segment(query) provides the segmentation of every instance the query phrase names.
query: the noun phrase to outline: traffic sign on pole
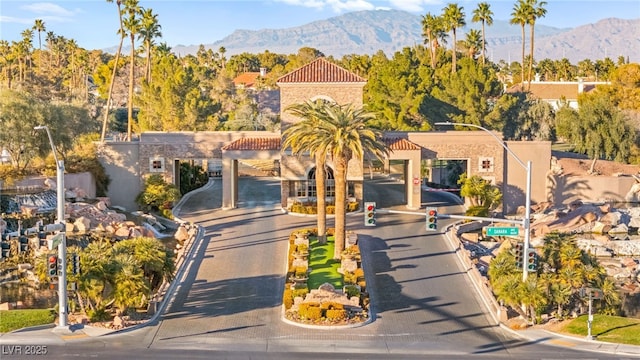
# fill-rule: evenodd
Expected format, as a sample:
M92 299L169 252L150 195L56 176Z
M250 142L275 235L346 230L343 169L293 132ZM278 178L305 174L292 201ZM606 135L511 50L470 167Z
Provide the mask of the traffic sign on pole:
M517 236L519 233L519 228L517 227L485 227L487 236Z
M53 250L58 247L58 246L61 242L63 239L63 234L61 233L55 234L52 238L47 241L48 243L48 248L49 250Z

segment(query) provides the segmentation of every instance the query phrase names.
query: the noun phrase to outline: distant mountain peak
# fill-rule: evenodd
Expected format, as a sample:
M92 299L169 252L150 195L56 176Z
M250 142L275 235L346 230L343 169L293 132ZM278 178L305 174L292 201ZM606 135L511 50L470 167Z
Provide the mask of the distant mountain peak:
M282 54L293 54L303 47L312 47L327 55L331 55L338 58L350 54L373 54L381 50L389 56L405 47L423 44L422 29L422 17L402 10L380 9L353 12L321 20L314 21L304 25L281 29L243 30L239 29L222 39L209 44L203 44L205 48L216 51L221 47L225 47L227 57L245 52L257 54L266 51ZM609 18L575 28L558 28L541 25L536 26L535 58L558 60L565 57L574 64L583 59L598 60L608 56L612 59L620 55L627 56L634 62L640 61L640 19L629 20L614 18ZM493 25L486 27L487 37L487 54L492 61L517 61L521 53L522 40L520 27L503 20L494 20ZM181 46L177 45L172 50L179 55L195 54L200 45ZM468 26L462 29L462 34L472 28L479 29L481 24L468 22Z

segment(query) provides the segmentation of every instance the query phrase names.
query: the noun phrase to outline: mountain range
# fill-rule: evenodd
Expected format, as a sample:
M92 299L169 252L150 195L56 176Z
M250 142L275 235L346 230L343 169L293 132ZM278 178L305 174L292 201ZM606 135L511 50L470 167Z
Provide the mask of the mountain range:
M217 50L224 46L226 56L244 53L258 54L267 51L280 54L296 54L301 47L309 47L319 50L327 56L341 57L348 54L371 55L381 50L389 57L403 48L423 43L422 16L399 10L371 10L353 12L295 27L281 29L237 30L224 38L209 44L202 44L207 49ZM598 60L608 57L615 61L620 55L632 62L640 62L640 19L630 19L606 18L595 23L572 28L558 28L535 24L535 58L539 60L547 58L554 60L566 58L573 64L585 59ZM502 60L509 62L521 61L522 38L520 25L511 25L508 20L494 20L492 26L486 26L487 57L494 62ZM197 53L199 45L177 45L172 48L173 52L180 55ZM480 23L472 23L469 18L466 26L458 31L457 40L463 40L468 29L481 29ZM526 54L529 54L529 30L528 25L525 29L526 39Z

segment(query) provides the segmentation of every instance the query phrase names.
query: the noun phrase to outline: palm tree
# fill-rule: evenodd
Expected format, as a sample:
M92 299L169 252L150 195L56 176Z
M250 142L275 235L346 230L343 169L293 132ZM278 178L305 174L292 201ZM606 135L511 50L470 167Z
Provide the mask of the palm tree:
M41 33L45 31L46 31L45 24L43 20L41 19L36 19L34 24L33 29L34 30L38 32L39 46L39 50L41 50Z
M133 107L135 79L135 64L136 58L135 54L136 50L135 45L136 36L141 31L141 23L139 17L138 17L141 12L141 9L137 0L125 0L125 12L127 15L124 22L124 26L130 37L130 58L129 81L128 96L127 107L128 111L127 134L127 141L131 141L132 137L133 113Z
M334 258L339 259L344 248L346 231L345 226L346 211L347 175L348 162L352 159L363 159L365 153L370 154L380 159L389 153L389 149L381 139L381 133L367 126L367 122L375 118L375 113L367 112L362 108L357 108L352 104L339 105L335 103L326 103L321 112L311 147L318 149L324 149L333 162L335 170L335 247Z
M477 8L473 12L472 22L481 22L482 26L482 65L486 64L485 63L486 39L485 24L491 26L493 23L493 13L490 8L489 4L485 2L477 3Z
M530 8L527 2L529 0L518 0L518 3L514 6L510 21L511 24L516 24L521 26L522 46L521 86L521 90L524 90L524 80L525 58L525 25L527 24L529 16Z
M531 0L527 0L530 8L528 15L528 23L530 27L530 55L528 73L528 84L529 90L531 81L533 64L534 54L534 28L536 20L545 16L547 11L544 7L547 4L546 1Z
M116 76L119 62L119 57L121 53L122 49L123 42L126 34L124 30L122 12L121 6L122 4L122 0L116 0L119 18L119 28L120 40L118 48L115 55L115 59L113 65L112 77L111 77L108 94L101 135L101 142L104 142L108 123L109 114L109 110L111 103L115 81ZM110 4L114 0L107 0Z
M157 14L153 14L152 9L145 9L142 13L142 20L140 34L143 39L146 54L145 75L145 79L147 83L151 83L151 50L154 44L154 38L162 37L161 28L157 19Z
M450 2L443 10L443 18L445 29L452 32L452 73L456 73L456 60L457 56L456 51L457 42L456 39L456 29L466 25L465 18L464 20L465 15L463 11L463 7L460 7L456 4Z
M431 67L435 70L438 47L440 47L440 42L445 43L446 32L444 28L442 17L435 16L428 12L426 15L422 17L422 26L423 32L422 34L425 38L424 42L428 44L431 62Z
M475 29L470 29L468 33L466 34L466 38L464 42L468 55L471 59L475 59L475 57L479 49L480 49L482 45L481 32Z
M327 153L326 149L321 147L313 141L318 122L322 120L325 101L321 99L313 101L310 100L304 103L291 105L287 110L294 115L304 119L305 120L296 123L287 128L282 134L284 139L282 145L283 150L291 146L293 154L301 154L308 151L312 154L315 160L316 172L315 176L317 196L317 215L318 239L320 243L326 243L326 169L325 171Z

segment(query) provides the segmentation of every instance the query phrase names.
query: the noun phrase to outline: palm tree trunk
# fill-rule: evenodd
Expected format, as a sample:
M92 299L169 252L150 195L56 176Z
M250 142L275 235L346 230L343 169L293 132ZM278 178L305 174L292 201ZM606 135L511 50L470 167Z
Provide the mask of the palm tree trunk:
M595 172L595 166L597 159L597 157L594 157L591 164L589 172L589 174L594 174Z
M521 80L521 90L524 91L525 68L525 25L523 22L521 28L522 39L523 43L522 44L522 51Z
M112 76L110 84L109 89L106 107L103 123L101 137L101 142L104 142L108 121L109 111L112 98L113 90L117 73L119 58L121 52L124 39L124 34L122 15L120 7L120 2L117 2L118 8L119 19L120 33L120 40L117 52L115 57L114 68L112 72Z
M133 110L133 94L134 90L135 60L135 36L132 32L130 36L131 42L130 65L129 79L128 100L128 113L127 136L127 141L131 142L132 136Z
M482 64L484 67L485 63L485 51L486 47L485 42L485 22L483 19L482 24Z
M325 152L319 151L315 153L316 169L316 183L317 205L317 213L318 241L322 244L326 244L326 189Z
M528 90L530 90L530 87L532 75L532 68L534 49L534 25L530 23L530 56L528 70Z
M346 229L345 225L346 221L346 186L347 184L346 175L348 160L344 156L339 158L335 159L335 214L335 242L334 259L340 259L345 246L345 241Z

